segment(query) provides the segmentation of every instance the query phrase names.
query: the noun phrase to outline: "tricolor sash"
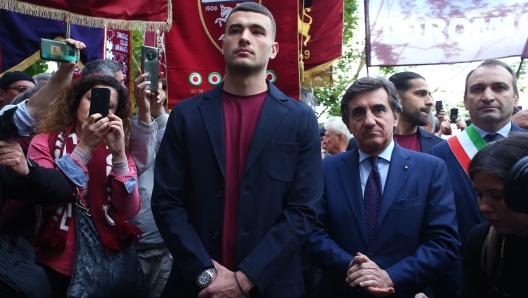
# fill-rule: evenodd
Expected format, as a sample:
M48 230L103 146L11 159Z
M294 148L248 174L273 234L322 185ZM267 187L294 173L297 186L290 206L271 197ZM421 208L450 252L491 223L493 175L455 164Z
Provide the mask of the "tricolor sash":
M468 174L469 165L472 159L477 152L481 149L486 146L486 142L480 135L476 130L472 124L463 131L457 135L448 139L447 141L453 153L464 170Z

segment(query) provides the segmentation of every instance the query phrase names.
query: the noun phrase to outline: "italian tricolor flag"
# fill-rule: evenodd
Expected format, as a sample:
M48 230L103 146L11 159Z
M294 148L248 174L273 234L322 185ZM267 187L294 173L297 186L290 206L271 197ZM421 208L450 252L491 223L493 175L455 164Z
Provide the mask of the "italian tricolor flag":
M472 125L471 125L463 131L457 135L448 139L447 141L453 153L466 173L467 175L469 166L471 161L475 154L487 144L484 140Z

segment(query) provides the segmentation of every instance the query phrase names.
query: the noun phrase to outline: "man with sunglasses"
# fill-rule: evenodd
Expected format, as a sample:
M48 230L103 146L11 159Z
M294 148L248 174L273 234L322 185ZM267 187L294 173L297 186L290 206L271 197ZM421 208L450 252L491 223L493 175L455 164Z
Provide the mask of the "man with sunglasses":
M20 71L16 71L12 72L7 72L3 74L0 78L0 109L9 104L18 95L28 89L35 86L35 83L32 77L28 74L24 72Z

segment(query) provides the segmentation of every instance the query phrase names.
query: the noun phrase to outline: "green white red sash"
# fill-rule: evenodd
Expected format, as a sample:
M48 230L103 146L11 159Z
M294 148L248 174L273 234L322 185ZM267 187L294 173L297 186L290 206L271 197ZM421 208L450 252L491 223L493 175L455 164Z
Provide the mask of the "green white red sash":
M457 135L448 139L447 141L453 153L464 170L468 174L469 165L472 159L477 152L481 149L486 146L486 142L480 135L472 125L471 125L463 131Z

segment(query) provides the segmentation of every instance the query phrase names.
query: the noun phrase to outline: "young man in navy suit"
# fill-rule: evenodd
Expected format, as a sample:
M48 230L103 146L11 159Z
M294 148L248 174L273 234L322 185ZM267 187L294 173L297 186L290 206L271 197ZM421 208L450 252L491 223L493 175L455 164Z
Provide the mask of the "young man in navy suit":
M253 2L246 2L233 9L227 20L222 52L226 63L224 82L216 88L193 98L182 101L172 110L156 161L152 209L159 230L174 259L172 271L161 297L244 297L248 296L269 297L301 297L304 293L300 249L313 230L316 222L316 203L322 194L322 179L320 142L316 117L310 107L288 97L266 80L266 68L269 60L276 56L279 48L275 40L276 26L272 15L265 7Z
M318 206L318 222L315 230L309 240L309 246L315 261L323 273L318 289L318 297L381 297L395 294L399 297L412 297L426 288L444 269L455 261L460 247L452 189L444 162L433 156L404 149L393 141L393 132L398 123L401 106L394 85L386 79L365 77L355 81L348 89L341 102L342 118L357 142L357 148L335 156L330 156L323 161L324 195Z

